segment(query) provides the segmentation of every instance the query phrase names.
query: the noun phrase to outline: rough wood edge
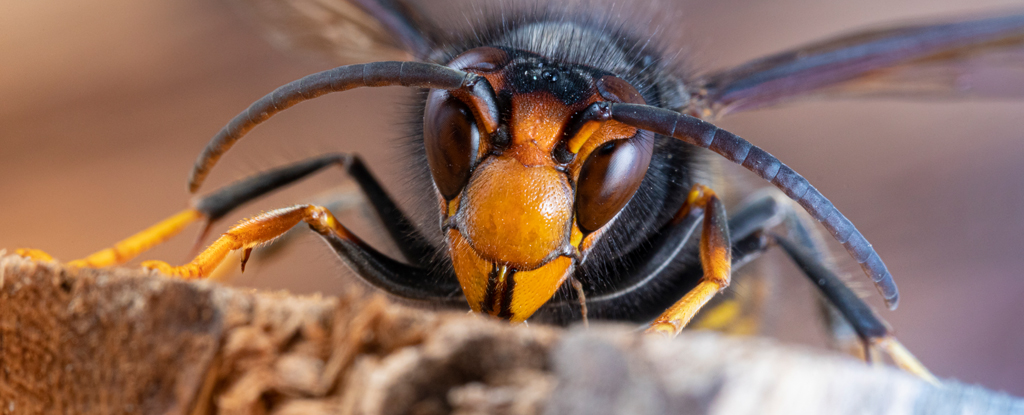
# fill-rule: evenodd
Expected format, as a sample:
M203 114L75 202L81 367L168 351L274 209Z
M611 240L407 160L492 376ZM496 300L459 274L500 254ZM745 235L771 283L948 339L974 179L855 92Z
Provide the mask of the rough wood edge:
M460 313L430 313L355 294L338 298L235 289L208 282L185 282L134 270L69 270L57 264L34 262L14 255L0 257L0 413L319 414L395 414L406 413L513 414L690 413L701 414L1024 413L1024 400L952 382L939 389L888 367L873 368L840 356L778 345L765 339L735 339L709 333L686 333L674 341L643 337L629 327L593 325L590 330L514 326Z

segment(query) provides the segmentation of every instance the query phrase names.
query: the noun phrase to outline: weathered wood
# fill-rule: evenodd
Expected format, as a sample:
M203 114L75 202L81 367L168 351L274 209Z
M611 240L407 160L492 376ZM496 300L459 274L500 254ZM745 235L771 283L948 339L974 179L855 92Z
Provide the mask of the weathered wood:
M708 333L685 333L674 341L644 337L630 327L606 326L565 330L538 326L518 327L462 313L430 313L355 294L339 298L245 291L207 282L186 282L132 270L73 270L8 255L0 258L0 413L293 414L489 414L612 414L713 413L717 414L888 413L1024 413L1024 401L975 387L951 383L939 389L891 368L870 368L854 360L815 351L783 347L763 339L734 339Z

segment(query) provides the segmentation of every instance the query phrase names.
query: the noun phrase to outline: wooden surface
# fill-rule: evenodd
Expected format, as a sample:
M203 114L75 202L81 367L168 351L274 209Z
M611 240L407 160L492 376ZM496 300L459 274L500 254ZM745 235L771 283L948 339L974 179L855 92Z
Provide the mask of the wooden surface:
M208 282L185 282L131 270L70 270L9 255L0 258L0 414L68 413L221 414L442 414L606 414L617 413L642 414L684 413L707 414L1024 413L1024 401L955 382L937 388L891 368L869 366L844 357L780 346L768 340L727 338L715 334L688 332L673 341L641 336L630 327L600 325L564 330L540 326L518 327L462 313L426 312L355 294L338 298L240 290Z

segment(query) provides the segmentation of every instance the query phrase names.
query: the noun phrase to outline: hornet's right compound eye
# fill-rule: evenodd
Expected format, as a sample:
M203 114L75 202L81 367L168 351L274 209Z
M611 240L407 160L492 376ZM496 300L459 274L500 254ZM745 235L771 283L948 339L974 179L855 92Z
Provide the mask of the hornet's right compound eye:
M435 185L446 200L452 200L460 193L468 181L472 167L475 165L480 142L480 133L472 112L467 106L444 90L432 90L428 95L425 108L423 130L427 159Z

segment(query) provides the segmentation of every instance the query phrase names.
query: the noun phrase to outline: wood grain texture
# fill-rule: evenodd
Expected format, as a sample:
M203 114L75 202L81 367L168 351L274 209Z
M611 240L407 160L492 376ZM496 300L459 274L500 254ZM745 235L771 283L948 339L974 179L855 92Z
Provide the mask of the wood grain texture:
M0 414L72 413L222 414L601 414L630 413L761 414L878 413L899 414L1024 413L1024 400L951 381L939 389L888 367L871 368L848 358L805 349L786 348L764 339L728 338L709 333L689 332L672 341L642 336L631 327L601 326L563 330L540 326L517 327L467 314L425 312L357 294L336 298L234 289L209 282L185 282L133 270L73 270L12 256L0 257Z

